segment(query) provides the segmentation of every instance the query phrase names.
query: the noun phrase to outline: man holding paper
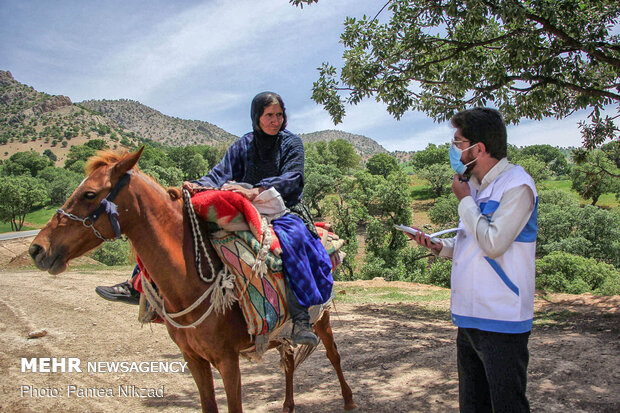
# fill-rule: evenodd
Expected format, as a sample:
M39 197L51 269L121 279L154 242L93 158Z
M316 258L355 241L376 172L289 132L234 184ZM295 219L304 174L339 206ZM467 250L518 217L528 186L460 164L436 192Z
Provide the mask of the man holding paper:
M440 257L452 257L451 294L452 321L458 327L457 346L457 358L459 377L459 402L461 412L530 412L526 394L527 368L529 357L527 346L532 325L535 282L535 254L537 230L537 191L533 180L522 167L508 163L507 156L506 126L499 112L488 108L476 108L457 113L450 121L455 130L450 151L450 162L456 173L453 178L452 189L459 201L459 229L455 237L434 242L425 233L407 234L414 240Z

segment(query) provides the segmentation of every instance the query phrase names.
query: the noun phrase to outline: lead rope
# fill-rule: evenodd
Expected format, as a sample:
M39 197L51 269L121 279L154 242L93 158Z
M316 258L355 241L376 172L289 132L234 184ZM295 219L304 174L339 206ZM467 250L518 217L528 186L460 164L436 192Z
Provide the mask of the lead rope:
M165 308L165 302L157 293L149 280L143 277L144 282L144 291L148 300L159 315L175 327L180 329L193 328L202 323L214 310L218 313L229 309L236 300L236 298L233 292L234 286L234 278L226 266L224 265L222 270L216 273L210 256L208 252L201 233L198 220L191 201L191 196L187 190L183 189L184 202L190 219L190 226L192 230L194 245L195 262L200 278L207 283L212 283L207 289L194 303L184 310L174 313L168 313ZM213 295L209 307L202 316L195 321L188 325L184 325L177 323L174 319L190 313L211 295ZM206 256L212 275L211 277L207 277L203 274L201 260L202 253Z
M200 230L198 221L191 199L191 195L187 189L183 188L184 203L187 210L190 221L190 225L192 232L193 238L195 262L199 275L204 282L213 282L215 279L216 273L209 255ZM202 272L201 255L201 251L206 257L211 271L212 277L207 279Z

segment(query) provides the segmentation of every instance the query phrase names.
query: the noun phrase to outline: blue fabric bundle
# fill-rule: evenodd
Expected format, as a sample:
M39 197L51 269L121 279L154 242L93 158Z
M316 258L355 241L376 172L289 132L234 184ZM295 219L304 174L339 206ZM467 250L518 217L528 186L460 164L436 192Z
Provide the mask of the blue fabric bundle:
M325 303L331 296L333 284L333 278L331 272L331 261L325 249L320 240L312 236L301 219L297 215L288 214L272 222L274 230L278 237L281 245L283 265L288 284L293 290L300 304L304 307Z

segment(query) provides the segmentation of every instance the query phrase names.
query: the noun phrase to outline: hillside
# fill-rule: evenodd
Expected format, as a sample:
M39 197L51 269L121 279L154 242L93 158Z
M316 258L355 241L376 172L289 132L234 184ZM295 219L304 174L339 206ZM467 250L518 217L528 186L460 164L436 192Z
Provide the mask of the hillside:
M94 138L105 140L112 149L135 147L145 140L172 146L203 144L218 146L229 146L238 137L206 121L186 120L165 115L154 109L132 100L90 100L74 103L67 96L53 96L39 91L14 79L10 71L0 71L0 162L17 152L30 150L56 157L56 166L63 166L69 147L76 145L81 145ZM299 135L304 142L330 141L341 138L351 143L362 157L366 159L375 154L388 151L374 140L364 136L335 130L327 130Z
M355 148L356 152L364 158L368 158L373 155L379 153L386 152L388 151L371 138L364 136L336 130L326 130L304 134L299 135L304 142L308 142L329 141L339 139L343 139L351 143Z
M98 112L137 135L165 145L176 146L203 144L228 146L238 138L236 136L210 123L196 120L186 120L165 115L158 111L135 101L123 99L119 100L92 100L80 102L79 105Z
M111 148L128 147L139 143L138 137L104 116L84 109L72 103L68 96L54 96L39 92L34 89L15 80L9 71L0 71L0 160L6 159L15 152L31 150L41 153L49 149L57 159L55 164L63 166L65 157L70 146L83 144L90 139L97 138L106 140Z

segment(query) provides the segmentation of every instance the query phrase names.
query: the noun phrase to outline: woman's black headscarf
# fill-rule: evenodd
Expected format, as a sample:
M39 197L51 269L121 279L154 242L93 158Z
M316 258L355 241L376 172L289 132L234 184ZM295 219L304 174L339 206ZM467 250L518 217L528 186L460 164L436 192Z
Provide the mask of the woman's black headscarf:
M261 130L259 122L260 117L262 116L266 107L273 104L279 104L283 112L283 122L280 128L280 131L285 129L287 122L286 110L282 98L277 93L271 92L262 92L255 96L251 105L251 116L253 128L255 136L266 136L266 134Z

